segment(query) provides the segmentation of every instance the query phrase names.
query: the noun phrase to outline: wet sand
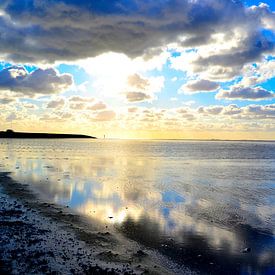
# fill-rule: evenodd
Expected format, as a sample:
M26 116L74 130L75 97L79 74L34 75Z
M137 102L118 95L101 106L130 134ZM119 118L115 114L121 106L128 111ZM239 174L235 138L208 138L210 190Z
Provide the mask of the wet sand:
M127 239L111 228L106 225L100 224L95 221L85 219L72 212L69 208L59 206L46 202L42 202L28 189L28 185L23 185L12 180L7 173L0 173L0 274L146 274L192 273L187 269L178 269L164 257L144 247L133 241Z

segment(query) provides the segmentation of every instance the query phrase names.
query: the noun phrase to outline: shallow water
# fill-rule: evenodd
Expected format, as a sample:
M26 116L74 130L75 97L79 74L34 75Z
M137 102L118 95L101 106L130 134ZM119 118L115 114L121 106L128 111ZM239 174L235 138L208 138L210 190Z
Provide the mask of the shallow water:
M112 223L125 235L159 251L168 256L179 265L183 264L203 272L234 274L275 273L275 142L226 142L170 141L68 140L9 140L1 139L0 144L0 162L2 171L11 171L13 178L21 182L28 182L34 190L40 194L42 198L49 199L59 204L68 205L80 213L97 219L104 223Z

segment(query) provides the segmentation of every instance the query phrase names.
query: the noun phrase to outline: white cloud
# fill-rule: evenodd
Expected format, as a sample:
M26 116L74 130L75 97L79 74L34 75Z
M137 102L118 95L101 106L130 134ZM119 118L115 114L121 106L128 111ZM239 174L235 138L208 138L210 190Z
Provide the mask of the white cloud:
M185 101L181 103L184 104L182 105L189 106L189 107L195 104L196 102L193 100L189 100L191 101Z
M109 97L126 97L126 93L131 92L142 92L148 95L148 99L153 98L153 94L157 92L162 88L164 81L164 77L152 77L148 78L143 76L148 70L160 69L167 60L169 53L165 52L161 53L160 56L151 58L146 61L143 57L132 59L123 54L114 53L110 52L111 53L106 53L96 57L78 61L78 63L91 77L93 81L92 84L92 88L95 93L102 98ZM146 86L146 91L140 86Z
M172 97L171 96L170 101L178 101L178 98L176 97Z
M242 72L242 75L243 79L237 84L247 87L262 83L274 77L275 73L275 60L271 59L272 60L265 60L262 62L251 64L245 66Z
M178 79L178 77L174 77L170 80L173 82L176 82Z

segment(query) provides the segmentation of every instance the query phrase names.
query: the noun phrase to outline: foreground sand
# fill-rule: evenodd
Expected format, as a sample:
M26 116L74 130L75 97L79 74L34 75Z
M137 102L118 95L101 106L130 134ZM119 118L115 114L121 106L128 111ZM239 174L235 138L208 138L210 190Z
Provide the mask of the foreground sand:
M156 274L183 273L183 269L177 271L167 259L153 251L146 249L135 242L126 239L108 226L90 220L86 220L73 213L69 209L39 201L26 185L22 185L12 180L7 173L0 173L0 180L0 274L141 274L145 273ZM186 268L185 273L190 273Z

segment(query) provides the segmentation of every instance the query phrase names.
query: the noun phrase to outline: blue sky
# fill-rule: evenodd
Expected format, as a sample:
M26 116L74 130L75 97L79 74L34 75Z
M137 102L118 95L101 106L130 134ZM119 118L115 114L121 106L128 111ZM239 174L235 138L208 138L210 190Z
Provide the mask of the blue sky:
M148 1L133 0L125 1L77 1L69 0L47 1L24 0L20 1L6 0L0 4L0 51L1 58L0 71L0 101L2 113L0 117L2 128L8 128L12 122L16 129L26 131L31 129L37 131L78 132L102 136L106 134L111 137L128 138L194 138L275 139L275 118L274 78L275 66L274 52L275 3L271 1L246 1L210 0L194 1L182 0Z

